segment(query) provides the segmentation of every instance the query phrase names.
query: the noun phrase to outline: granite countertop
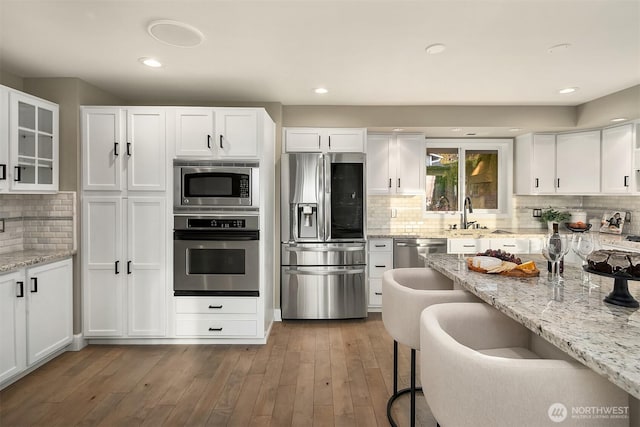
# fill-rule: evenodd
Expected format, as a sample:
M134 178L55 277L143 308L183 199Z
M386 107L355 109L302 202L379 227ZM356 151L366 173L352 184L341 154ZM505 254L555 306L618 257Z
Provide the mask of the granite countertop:
M533 259L542 271L539 278L515 278L474 272L467 269L466 264L459 266L457 255L431 254L426 259L426 265L442 272L464 288L542 337L635 397L640 399L640 364L638 360L640 353L640 310L621 307L604 303L603 299L613 289L613 279L591 274L592 281L601 287L589 290L581 286L581 271L579 266L566 263L564 271L565 283L563 287L555 287L547 280L546 261L539 255L527 255L527 259ZM628 281L629 291L640 302L640 281Z
M28 250L4 254L0 254L0 273L8 272L16 269L59 260L67 258L75 254L77 250L72 250Z

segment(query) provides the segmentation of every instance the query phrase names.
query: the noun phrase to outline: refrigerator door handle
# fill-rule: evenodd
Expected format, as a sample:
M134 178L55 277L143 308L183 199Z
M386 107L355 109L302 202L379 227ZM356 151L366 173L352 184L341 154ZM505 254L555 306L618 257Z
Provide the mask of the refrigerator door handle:
M332 239L331 230L331 163L331 159L330 155L323 155L324 183L324 197L323 201L324 209L324 222L323 220L324 228L324 234L323 236L325 241L329 241Z
M285 274L298 275L328 276L343 275L347 275L362 274L365 272L363 268L345 268L323 269L316 268L310 269L306 269L290 268L285 270Z
M325 239L324 210L324 186L323 188L324 180L324 156L321 154L319 157L317 165L316 188L316 199L318 203L317 210L317 220L316 227L318 231L319 240L324 241Z

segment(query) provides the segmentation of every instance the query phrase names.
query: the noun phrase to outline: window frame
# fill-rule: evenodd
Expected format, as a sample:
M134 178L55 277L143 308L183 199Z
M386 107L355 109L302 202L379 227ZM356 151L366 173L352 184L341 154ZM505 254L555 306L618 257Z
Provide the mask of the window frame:
M448 149L458 149L459 165L463 165L466 158L466 150L495 150L498 154L498 209L474 209L473 216L483 218L493 218L510 217L512 208L513 178L513 138L493 138L471 139L445 138L426 138L424 154L426 161L427 149L439 148ZM423 217L443 219L457 213L462 213L462 209L446 211L426 211L427 196L425 187L423 207ZM465 167L458 166L458 207L462 207L466 193ZM426 178L427 171L426 163L424 173Z

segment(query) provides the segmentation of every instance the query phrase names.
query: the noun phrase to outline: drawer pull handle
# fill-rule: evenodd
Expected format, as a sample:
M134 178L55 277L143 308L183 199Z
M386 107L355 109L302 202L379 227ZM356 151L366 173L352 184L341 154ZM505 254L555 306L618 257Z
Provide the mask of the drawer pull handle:
M386 247L386 244L376 244L375 247L378 248L382 248Z
M514 244L504 244L501 246L506 247L518 247Z
M209 327L209 331L213 331L218 332L223 330L223 328L222 327L216 328Z
M375 292L375 295L381 296L382 294L382 292Z
M477 246L475 245L463 245L463 247L468 248L474 248Z
M208 308L211 309L222 309L223 307L223 305L209 305Z
M385 265L375 265L376 268L384 268L387 266Z

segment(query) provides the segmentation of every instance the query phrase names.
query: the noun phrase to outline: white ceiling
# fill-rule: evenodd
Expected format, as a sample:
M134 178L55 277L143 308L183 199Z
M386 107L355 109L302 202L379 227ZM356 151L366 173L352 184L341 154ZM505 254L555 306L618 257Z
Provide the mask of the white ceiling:
M124 99L154 101L200 101L211 100L281 102L285 105L577 105L640 83L640 0L537 0L413 1L391 0L328 1L314 0L278 1L152 0L0 0L0 68L23 77L78 77ZM145 32L149 22L158 19L178 20L197 27L207 39L196 48L176 48L156 41ZM157 57L165 67L151 70L137 62L140 57ZM424 48L433 43L444 43L448 49L440 55L427 55ZM571 48L561 53L548 54L548 47L570 42ZM559 95L556 90L569 86L581 87L572 95ZM312 89L323 85L331 91L325 95L314 94Z

